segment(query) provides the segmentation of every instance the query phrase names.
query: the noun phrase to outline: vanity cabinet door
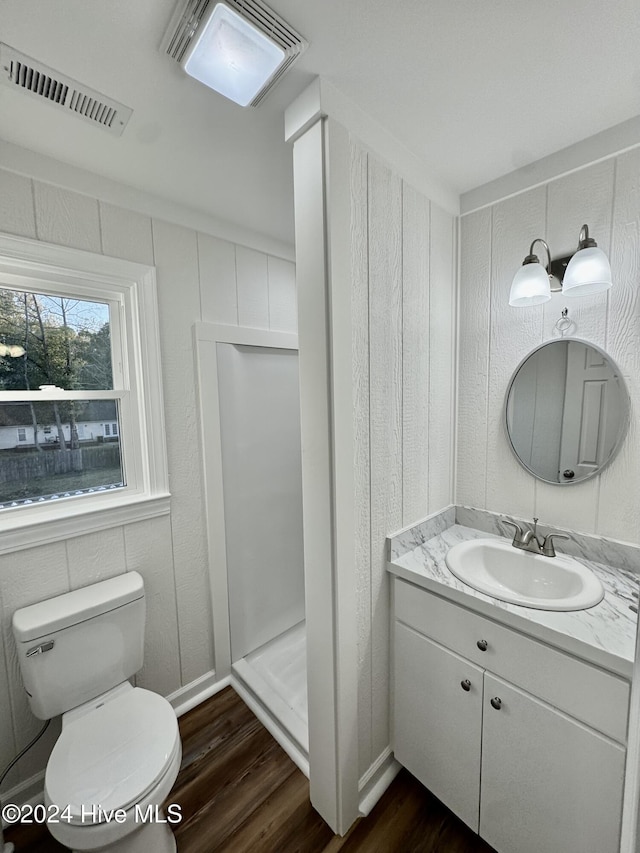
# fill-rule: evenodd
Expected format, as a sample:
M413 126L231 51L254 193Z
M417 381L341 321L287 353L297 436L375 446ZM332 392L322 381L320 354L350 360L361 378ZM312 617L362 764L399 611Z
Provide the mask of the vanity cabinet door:
M485 677L484 694L482 769L480 816L480 835L500 853L602 853L619 850L619 842L625 751L621 746L526 693L487 673Z
M396 621L394 643L393 745L396 759L476 832L478 831L483 680L483 670Z

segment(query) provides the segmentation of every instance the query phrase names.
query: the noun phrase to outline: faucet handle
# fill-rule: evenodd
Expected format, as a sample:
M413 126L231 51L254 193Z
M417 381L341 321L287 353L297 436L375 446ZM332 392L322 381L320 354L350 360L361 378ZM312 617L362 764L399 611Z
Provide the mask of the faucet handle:
M544 538L542 545L541 553L545 556L551 557L555 557L556 555L555 549L553 543L553 539L564 539L568 540L571 538L569 536L562 534L549 534Z
M503 518L498 521L503 525L508 525L514 527L514 531L513 542L521 541L523 536L523 531L519 524L516 523L505 518Z

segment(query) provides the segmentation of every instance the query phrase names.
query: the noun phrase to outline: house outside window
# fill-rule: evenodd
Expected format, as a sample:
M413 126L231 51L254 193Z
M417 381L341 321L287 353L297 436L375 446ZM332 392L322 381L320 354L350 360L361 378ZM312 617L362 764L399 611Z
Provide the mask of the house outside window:
M117 421L112 423L105 423L103 427L104 437L112 437L114 438L118 436L118 425Z
M82 532L107 526L105 512L117 523L169 512L154 268L0 234L0 532L8 550L59 538L61 526ZM7 430L19 435L20 453L8 447Z

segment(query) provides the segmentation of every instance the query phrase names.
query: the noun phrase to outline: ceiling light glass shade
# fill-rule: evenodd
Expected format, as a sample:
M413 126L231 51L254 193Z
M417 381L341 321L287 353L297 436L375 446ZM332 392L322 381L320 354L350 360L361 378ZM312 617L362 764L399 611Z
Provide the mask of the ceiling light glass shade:
M550 285L548 272L541 263L525 263L515 274L510 291L509 304L516 307L521 307L541 304L551 299Z
M612 279L610 265L607 257L603 251L595 246L579 250L575 253L567 266L562 283L563 294L569 297L585 296L605 291L612 286Z
M285 52L262 32L222 2L213 6L211 14L202 23L182 61L182 65L188 74L241 106L247 106L262 88L285 59Z

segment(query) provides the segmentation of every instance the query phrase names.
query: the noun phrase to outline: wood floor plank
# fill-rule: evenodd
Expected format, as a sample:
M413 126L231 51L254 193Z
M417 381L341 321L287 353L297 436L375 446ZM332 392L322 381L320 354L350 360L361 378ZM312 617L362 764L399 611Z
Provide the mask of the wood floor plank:
M303 804L309 804L308 783L302 774L292 773L279 787L275 789L239 828L232 838L228 840L225 849L226 853L244 853L250 849L253 853L266 853L274 848L274 841L281 827L289 818L291 811Z
M238 734L241 729L255 724L256 718L235 692L229 687L217 694L215 703L206 702L198 706L179 719L179 724L183 748L182 769L212 751L217 751L222 743Z
M282 831L276 839L276 845L267 852L281 851L281 853L317 853L324 850L327 844L333 837L333 833L316 812L307 804L306 804L292 813L290 820L287 825L282 827Z
M180 800L189 812L196 811L206 803L211 792L233 781L236 776L243 773L247 764L251 763L255 755L270 747L274 741L255 717L251 723L238 729L236 733L219 744L217 749L212 750L183 766L174 786L172 793L179 796Z
M334 836L329 828L311 806L309 799L308 781L301 773L295 772L263 802L262 806L250 816L224 846L225 853L270 853L298 849L325 850L326 843L332 840ZM312 847L308 845L312 839Z
M272 791L297 769L276 742L271 739L265 745L252 754L252 744L243 744L244 752L234 751L229 757L229 762L223 773L205 773L198 780L199 789L189 789L189 799L182 813L191 815L176 828L176 836L186 849L199 853L219 848L264 801ZM194 808L194 793L200 807ZM202 844L203 835L207 840L208 846ZM234 774L234 759L236 770Z

